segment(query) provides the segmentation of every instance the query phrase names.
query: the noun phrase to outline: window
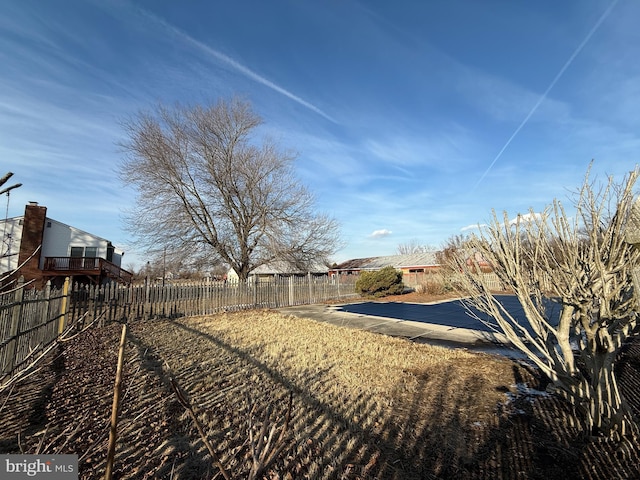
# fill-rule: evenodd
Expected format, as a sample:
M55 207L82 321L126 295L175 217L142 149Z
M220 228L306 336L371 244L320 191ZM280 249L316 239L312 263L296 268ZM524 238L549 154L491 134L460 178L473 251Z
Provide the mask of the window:
M86 257L93 258L97 257L97 247L82 247L72 246L70 250L70 257Z

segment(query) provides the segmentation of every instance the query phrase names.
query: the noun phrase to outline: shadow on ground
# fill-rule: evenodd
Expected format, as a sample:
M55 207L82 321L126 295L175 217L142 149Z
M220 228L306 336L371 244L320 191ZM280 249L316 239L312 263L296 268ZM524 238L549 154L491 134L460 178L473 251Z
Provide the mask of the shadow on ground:
M310 368L302 374L292 375L261 359L258 351L238 348L211 334L193 327L188 320L135 322L130 329L116 463L116 478L159 478L188 479L213 478L217 472L191 420L177 402L169 386L168 372L175 376L190 397L207 434L233 478L246 478L252 455L248 442L249 417L259 424L270 404L281 421L288 394L293 393L294 410L286 448L264 478L407 479L581 479L640 478L639 458L617 459L613 444L586 443L572 423L571 411L560 399L525 393L496 408L495 416L479 421L471 417L481 377L470 377L461 389L446 370L436 377L426 371L414 371L420 382L409 398L397 384L398 398L392 405L365 394L354 397L336 391L332 371ZM0 396L0 453L34 452L41 447L48 453L74 453L80 455L81 478L101 478L103 472L120 325L92 330L64 345L64 351L34 376ZM626 350L619 374L623 390L637 413L639 405L640 342ZM512 382L543 390L545 385L528 370L514 363ZM250 405L260 406L250 414Z

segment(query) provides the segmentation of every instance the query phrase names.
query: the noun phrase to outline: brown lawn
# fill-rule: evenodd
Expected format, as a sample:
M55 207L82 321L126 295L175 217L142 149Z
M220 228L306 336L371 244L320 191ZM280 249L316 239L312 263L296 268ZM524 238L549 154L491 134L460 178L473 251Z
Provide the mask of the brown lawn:
M617 460L612 445L585 443L572 423L569 411L561 401L521 387L543 388L528 368L503 358L417 344L408 341L287 316L271 311L251 311L206 317L144 321L131 324L126 351L124 396L121 407L115 478L184 479L221 478L193 423L171 389L168 377L173 376L187 394L212 446L232 478L247 478L251 464L250 427L257 436L268 408L273 410L269 423L276 426L276 438L284 426L289 396L293 406L281 453L258 478L405 479L458 478L513 479L640 478L637 458ZM74 453L80 456L81 478L103 478L120 325L90 330L63 345L41 370L0 396L0 453ZM638 376L638 347L628 353L623 376L625 386Z

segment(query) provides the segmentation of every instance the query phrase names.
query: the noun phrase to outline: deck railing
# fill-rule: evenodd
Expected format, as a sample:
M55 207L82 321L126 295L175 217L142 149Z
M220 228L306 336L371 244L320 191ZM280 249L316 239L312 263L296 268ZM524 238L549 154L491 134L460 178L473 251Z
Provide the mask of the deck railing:
M94 257L46 257L44 264L44 272L52 272L59 275L103 275L113 279L121 281L125 283L130 283L133 277L132 273L102 258Z

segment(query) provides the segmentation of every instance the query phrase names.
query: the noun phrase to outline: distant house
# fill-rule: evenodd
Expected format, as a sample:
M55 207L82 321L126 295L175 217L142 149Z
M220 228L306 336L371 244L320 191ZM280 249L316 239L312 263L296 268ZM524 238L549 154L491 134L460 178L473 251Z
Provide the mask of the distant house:
M486 273L494 271L491 263L484 259L481 252L474 251L476 252L467 252L466 257L466 265L470 267L476 266L481 270L479 271Z
M329 270L328 267L321 263L316 263L303 269L297 267L286 261L274 261L260 266L250 272L249 277L251 280L260 279L269 279L277 277L304 276L310 274L314 276L326 276ZM229 269L227 276L227 281L238 281L238 276L233 269Z
M102 284L111 281L130 283L133 274L121 268L124 252L113 246L111 242L105 239L52 219L46 216L47 208L31 201L25 208L25 212L23 216L0 220L0 233L2 240L0 247L0 277L10 273L12 279L22 276L28 281L32 281L36 287L41 287L50 279L54 285L61 285L66 277L72 277L73 281L84 283Z
M332 267L329 272L329 275L357 275L364 271L376 271L386 267L391 266L398 270L402 271L405 284L411 285L417 282L417 278L422 276L427 273L439 271L440 267L437 257L436 252L428 252L424 253L373 257L354 259L346 261Z

